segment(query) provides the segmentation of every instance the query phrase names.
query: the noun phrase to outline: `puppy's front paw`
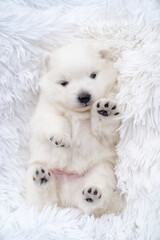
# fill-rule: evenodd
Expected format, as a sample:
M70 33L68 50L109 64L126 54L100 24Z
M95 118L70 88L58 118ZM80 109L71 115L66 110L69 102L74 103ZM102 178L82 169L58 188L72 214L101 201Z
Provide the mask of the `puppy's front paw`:
M101 200L102 195L101 191L99 189L95 187L87 187L89 188L85 188L82 193L83 199L88 202L91 203L92 203L99 200L100 198Z
M34 181L36 185L45 185L49 182L51 178L51 174L50 171L49 171L45 168L41 166L42 167L37 167L34 172L33 177L33 181Z
M58 148L69 148L71 145L71 141L69 137L67 136L62 137L62 138L55 135L55 136L50 137L50 139L51 143L52 143Z
M117 106L117 103L113 101L111 101L107 99L103 98L104 99L101 99L96 102L94 107L96 108L97 113L104 117L115 116L119 115L120 113Z

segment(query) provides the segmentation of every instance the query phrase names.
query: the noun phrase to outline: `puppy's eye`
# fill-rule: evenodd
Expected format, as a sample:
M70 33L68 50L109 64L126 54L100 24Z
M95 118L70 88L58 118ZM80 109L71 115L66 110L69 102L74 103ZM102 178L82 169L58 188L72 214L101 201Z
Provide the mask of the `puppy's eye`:
M60 83L62 86L67 86L69 83L66 81L64 81Z
M91 73L90 78L92 78L92 79L96 78L96 73L92 72L94 73Z

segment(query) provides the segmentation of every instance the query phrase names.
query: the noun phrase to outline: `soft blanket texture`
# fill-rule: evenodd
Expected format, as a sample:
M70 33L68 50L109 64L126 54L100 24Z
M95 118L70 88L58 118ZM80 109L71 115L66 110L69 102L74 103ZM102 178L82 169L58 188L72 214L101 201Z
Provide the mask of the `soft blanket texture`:
M70 0L0 0L0 138L0 240L46 239L84 239L88 240L95 239L122 240L127 239L134 240L160 240L160 234L160 98L160 5L158 0L134 0L101 0L74 1ZM118 79L120 88L118 99L124 110L123 117L123 122L120 129L121 140L117 148L118 158L116 169L119 188L126 194L127 202L126 209L118 216L112 215L105 215L98 219L80 214L79 210L75 209L45 208L40 215L35 208L28 208L25 202L25 190L24 179L28 158L29 121L38 97L38 86L41 64L41 56L45 50L52 50L69 42L73 42L79 39L96 39L114 51L116 59L115 65L119 71Z

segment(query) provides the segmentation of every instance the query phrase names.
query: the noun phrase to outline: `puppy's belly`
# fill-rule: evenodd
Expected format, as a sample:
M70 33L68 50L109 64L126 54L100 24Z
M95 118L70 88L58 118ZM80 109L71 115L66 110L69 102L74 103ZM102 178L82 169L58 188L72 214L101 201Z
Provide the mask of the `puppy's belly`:
M113 163L114 163L116 156L114 149L113 149L109 146L104 147L103 145L99 143L95 145L96 144L90 144L87 146L83 142L81 145L77 145L75 142L72 147L67 149L53 147L51 151L50 158L46 160L48 166L52 169L57 169L82 174L89 169L98 163L109 161Z
M85 174L79 174L71 172L66 172L54 169L53 171L52 171L55 177L56 183L57 188L60 201L59 204L63 207L76 207L78 206L78 202L81 201L83 188L84 182Z
M73 146L69 148L58 148L54 145L52 144L48 141L42 141L44 142L38 144L34 144L32 148L32 155L31 162L40 162L44 164L46 164L49 169L58 169L67 171L71 172L75 172L81 174L92 167L96 164L98 163L107 161L114 162L114 161L116 157L114 149L113 149L108 145L104 146L103 144L92 138L92 136L88 136L91 138L85 141L84 142L83 138L77 138L77 140L73 142Z

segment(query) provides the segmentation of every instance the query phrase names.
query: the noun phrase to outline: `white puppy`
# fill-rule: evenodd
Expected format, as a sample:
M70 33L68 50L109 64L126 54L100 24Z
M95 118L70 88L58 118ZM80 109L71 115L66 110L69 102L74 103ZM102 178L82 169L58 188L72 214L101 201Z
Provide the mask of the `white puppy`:
M54 50L53 54L46 54L44 58L44 70L40 85L41 92L38 104L32 120L30 148L31 156L27 177L27 197L29 204L36 205L41 209L45 204L52 205L56 203L60 206L65 207L76 207L82 210L82 212L99 216L104 213L117 212L121 211L123 207L123 201L116 189L116 179L114 171L115 160L116 158L115 146L119 138L117 131L120 123L117 119L119 112L116 102L111 94L116 89L116 72L114 68L108 52L104 50L98 50L95 44L81 43L76 43Z

